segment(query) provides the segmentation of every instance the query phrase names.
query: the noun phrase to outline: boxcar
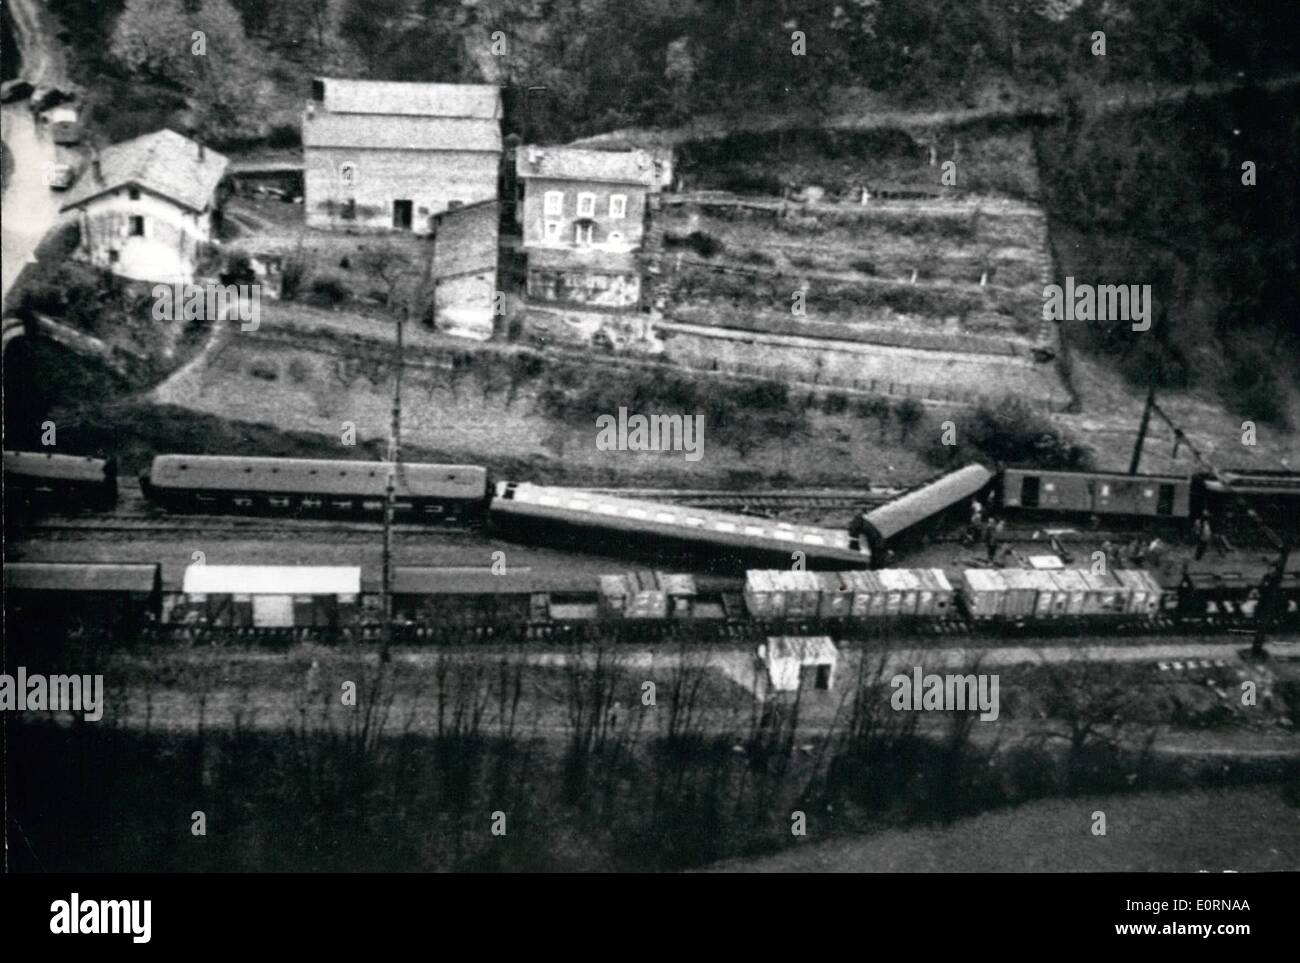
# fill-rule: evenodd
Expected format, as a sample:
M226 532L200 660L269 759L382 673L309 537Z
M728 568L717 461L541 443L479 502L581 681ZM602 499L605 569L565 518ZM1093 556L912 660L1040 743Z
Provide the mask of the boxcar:
M382 512L386 493L388 465L384 462L189 455L163 455L155 458L150 471L140 478L144 496L168 509L205 511ZM395 507L400 512L422 517L455 519L484 512L489 490L486 470L476 466L405 463L399 466L395 487Z
M132 635L161 617L161 567L157 564L50 563L11 562L3 567L4 613L7 628L16 636L48 641L47 632L77 624L96 630L104 630L119 641L132 641Z
M355 624L359 616L361 595L360 568L355 566L259 566L192 564L185 569L182 600L173 611L173 619L185 623L223 629L288 630L313 630L328 638Z
M1024 469L1006 469L1002 475L1002 502L1004 507L1046 514L1066 514L1070 513L1180 518L1190 517L1191 477L1043 471Z

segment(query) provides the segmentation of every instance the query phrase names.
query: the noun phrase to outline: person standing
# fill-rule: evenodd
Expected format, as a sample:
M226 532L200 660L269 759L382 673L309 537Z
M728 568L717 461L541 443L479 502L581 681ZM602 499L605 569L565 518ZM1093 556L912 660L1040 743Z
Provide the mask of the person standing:
M1200 561L1211 544L1213 534L1208 514L1203 512L1198 518L1194 529L1197 542L1196 552L1194 557L1196 561Z

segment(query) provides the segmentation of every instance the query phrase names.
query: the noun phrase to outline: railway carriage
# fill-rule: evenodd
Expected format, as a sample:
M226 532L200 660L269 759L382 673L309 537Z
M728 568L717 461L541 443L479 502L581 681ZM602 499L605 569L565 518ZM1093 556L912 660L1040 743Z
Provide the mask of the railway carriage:
M45 649L74 627L126 640L137 638L146 627L157 623L161 617L162 592L161 565L152 564L8 562L3 566L5 643L18 648L31 643Z
M524 483L499 482L490 510L491 519L500 529L533 539L579 541L585 546L608 544L612 552L626 548L721 560L730 568L743 568L756 559L788 566L796 552L803 554L809 566L822 568L869 565L871 555L866 543L844 531L683 506L650 502Z
M40 452L5 450L3 454L3 469L6 502L23 504L34 509L68 510L82 508L97 510L112 510L118 497L116 464L114 460Z
M378 513L384 509L389 465L383 462L196 455L162 455L155 458L150 471L140 477L141 488L146 497L167 509L179 511L238 512L281 512L335 514ZM402 463L395 477L395 509L404 516L425 520L456 520L483 515L490 490L486 470L478 466Z
M1040 514L1093 514L1101 516L1121 515L1160 518L1186 519L1191 515L1192 480L1191 476L1131 475L1112 473L1050 471L1009 468L1002 472L1002 503L1005 508Z
M995 477L993 472L979 464L972 464L927 483L857 517L850 527L850 533L865 539L878 564L885 560L885 547L935 524L984 491Z

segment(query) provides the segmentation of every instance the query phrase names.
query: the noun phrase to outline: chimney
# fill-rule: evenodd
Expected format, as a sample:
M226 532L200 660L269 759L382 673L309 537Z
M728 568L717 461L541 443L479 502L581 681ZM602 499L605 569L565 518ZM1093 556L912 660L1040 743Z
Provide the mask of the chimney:
M205 148L202 143L198 143L198 159L201 164L205 161Z
M92 154L92 170L95 181L102 183L103 179L99 153L96 148Z

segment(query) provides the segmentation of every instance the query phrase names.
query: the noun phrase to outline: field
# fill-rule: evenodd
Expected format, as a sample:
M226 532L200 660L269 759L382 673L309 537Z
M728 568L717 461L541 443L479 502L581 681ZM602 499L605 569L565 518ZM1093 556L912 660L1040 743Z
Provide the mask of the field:
M1035 855L1034 869L1078 855L1077 867L1149 869L1204 867L1252 868L1207 845L1221 822L1207 819L1208 803L1189 806L1154 836L1125 819L1154 791L1255 785L1238 795L1265 801L1296 777L1295 741L1278 726L1279 714L1160 731L1152 752L1149 721L1134 717L1121 731L1106 721L1081 743L1041 738L1081 705L1069 693L1097 692L1087 665L1064 669L1047 724L1023 694L1054 691L1009 669L1005 720L986 726L961 713L927 720L889 710L887 687L855 687L851 663L836 691L763 705L754 702L741 681L751 665L745 652L586 649L396 651L389 669L342 650L301 647L285 655L235 649L120 653L98 662L70 653L81 671L104 672L107 708L100 724L50 724L25 715L9 725L10 811L24 831L10 840L13 869L77 870L581 870L702 868L718 860L749 860L782 851L802 859L816 840L887 839L887 856L862 856L861 868L974 867L979 859L1010 869L1016 846L986 846L1017 819L1029 819L1036 842L1057 838L1056 856ZM1262 868L1295 868L1294 833L1264 829L1264 846L1241 849ZM1243 825L1286 827L1285 806L1255 802L1231 810ZM985 811L986 832L955 848L936 826ZM1192 677L1172 683L1151 676L1133 692L1134 705L1163 690L1181 699L1202 684ZM1090 814L1100 806L1108 811L1110 835L1100 842L1086 834ZM790 835L793 811L807 814L808 836ZM206 834L190 833L195 812L204 813ZM1009 807L1039 799L1026 816ZM1132 688L1127 673L1111 681ZM490 830L503 817L505 835Z
M1048 872L1294 872L1300 869L1300 812L1294 786L1287 789L1267 786L1246 789L1151 793L1123 796L1081 796L1075 799L1039 801L983 814L946 827L887 831L858 840L838 839L827 843L810 837L803 845L770 857L721 863L711 869L732 872ZM1107 835L1092 836L1093 812L1106 813Z

